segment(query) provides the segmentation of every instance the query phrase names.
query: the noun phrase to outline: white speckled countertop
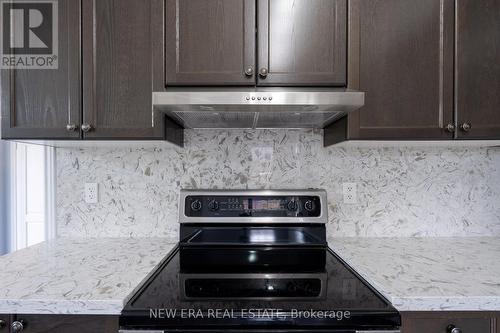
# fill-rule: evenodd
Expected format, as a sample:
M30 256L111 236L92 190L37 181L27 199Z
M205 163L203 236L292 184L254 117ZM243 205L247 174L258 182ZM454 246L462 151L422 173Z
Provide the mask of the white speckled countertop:
M163 238L102 238L98 239L61 239L36 245L0 258L0 313L47 314L119 314L127 301L176 245ZM329 246L390 301L399 311L431 311L435 310L450 311L500 311L500 238L334 238L329 240Z
M470 237L472 238L333 238L329 240L329 246L333 250L380 292L400 311L500 311L500 238Z
M0 257L0 313L47 314L120 314L124 305L142 283L154 270L175 246L162 238L102 238L98 239L60 239L43 243Z

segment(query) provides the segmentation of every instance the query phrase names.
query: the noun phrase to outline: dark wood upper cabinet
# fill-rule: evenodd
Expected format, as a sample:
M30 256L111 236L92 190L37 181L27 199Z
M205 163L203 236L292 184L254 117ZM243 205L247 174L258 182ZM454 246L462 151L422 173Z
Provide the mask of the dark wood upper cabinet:
M80 125L81 119L81 95L80 72L81 68L80 55L81 50L80 37L80 0L75 0L58 1L58 69L2 69L0 82L1 96L2 126L2 138L7 139L77 139L81 136L78 128L69 132L66 128L68 124Z
M350 115L348 121L348 139L453 139L453 63L454 41L454 0L369 0L351 0L349 12L349 44L348 87L365 92L365 106ZM450 123L450 131L445 130Z
M456 105L458 129L457 134L459 139L500 139L500 0L457 0L457 20L456 25L457 29L456 70L455 84L456 88ZM470 125L470 129L462 127L465 124Z
M346 40L347 0L258 0L258 85L294 86L346 86Z
M365 106L325 129L325 145L348 139L434 140L439 139L500 139L500 0L183 0L58 0L58 69L0 69L2 139L164 139L182 144L182 131L178 124L153 111L152 92L161 91L170 86L342 86L365 92Z
M257 0L220 0L216 1L196 0L167 0L166 19L166 85L240 85L311 86L346 86L346 40L347 0ZM254 58L257 50L258 61ZM258 11L256 24L256 7ZM257 42L255 39L257 29Z
M90 131L84 133L84 138L97 139L162 139L164 135L163 117L152 112L152 92L164 90L164 37L163 33L164 21L164 0L83 0L83 123L91 126Z
M167 5L166 12L166 85L255 85L255 0L166 0Z

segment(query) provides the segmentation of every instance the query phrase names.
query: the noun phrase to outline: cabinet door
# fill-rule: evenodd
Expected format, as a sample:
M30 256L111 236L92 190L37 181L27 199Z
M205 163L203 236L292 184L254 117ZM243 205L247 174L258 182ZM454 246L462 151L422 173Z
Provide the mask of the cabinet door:
M457 0L457 19L456 84L456 106L459 130L458 137L462 139L500 139L500 0ZM470 124L470 130L464 130L463 124Z
M91 126L91 130L83 134L86 139L162 139L164 135L162 116L152 111L152 92L164 89L163 43L163 16L164 8L162 0L83 0L83 90L84 94L83 105L83 123Z
M167 5L166 12L166 66L167 70L166 85L255 85L255 0L166 0Z
M80 54L81 50L80 37L80 0L75 0L57 1L57 57L58 65L57 69L2 69L0 82L1 96L2 130L2 138L7 139L76 139L80 138L80 132L76 126L80 124L81 114ZM75 124L75 129L70 131L66 130L67 124ZM29 2L36 4L36 0ZM55 40L53 46L56 47Z
M349 43L348 87L365 91L365 106L349 115L349 139L452 139L454 134L453 128L446 130L447 124L453 125L453 63L454 41L454 0L372 0L368 1L352 0L350 4L349 23L350 38Z
M25 327L21 332L26 333L94 333L98 332L103 333L117 333L119 328L117 316L79 315L16 315L14 320L22 321Z
M346 34L347 30L346 19L347 0L258 0L258 62L259 70L258 85L335 86L346 86Z
M436 318L436 316L417 318L405 319L403 315L403 320L401 330L402 333L419 333L423 332L428 333L445 333L450 332L446 329L451 325L462 330L460 331L465 333L469 332L480 333L493 333L491 319L486 317L484 318L466 318L471 316L470 315L463 318Z

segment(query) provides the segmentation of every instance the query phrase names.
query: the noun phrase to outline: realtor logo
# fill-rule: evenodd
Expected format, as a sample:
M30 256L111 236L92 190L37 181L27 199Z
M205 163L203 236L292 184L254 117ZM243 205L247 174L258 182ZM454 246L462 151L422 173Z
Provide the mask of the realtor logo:
M58 69L58 13L57 0L34 1L32 0L0 0L0 11L1 23L0 43L1 69Z

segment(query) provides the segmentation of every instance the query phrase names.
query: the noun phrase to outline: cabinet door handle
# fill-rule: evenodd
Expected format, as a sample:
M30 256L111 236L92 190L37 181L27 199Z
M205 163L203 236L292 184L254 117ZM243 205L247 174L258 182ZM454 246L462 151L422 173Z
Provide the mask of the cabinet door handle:
M24 329L25 322L22 320L18 320L20 321L14 321L11 325L11 327L12 333L15 333L23 331Z
M455 125L450 123L448 124L443 128L446 130L446 131L451 133L455 132L456 127L455 126Z
M264 78L267 77L268 73L268 69L264 67L260 69L259 74L260 76Z
M463 333L462 329L452 324L448 325L446 330L447 332L448 333Z
M469 132L471 129L471 124L466 122L467 123L463 123L460 127L461 130L465 132Z
M76 125L77 124L71 123L66 125L66 129L68 132L72 132L76 130L79 127Z
M250 77L253 76L253 68L252 66L248 66L245 70L245 75Z
M90 131L91 131L92 127L90 124L84 123L83 125L82 123L81 130L86 133Z

